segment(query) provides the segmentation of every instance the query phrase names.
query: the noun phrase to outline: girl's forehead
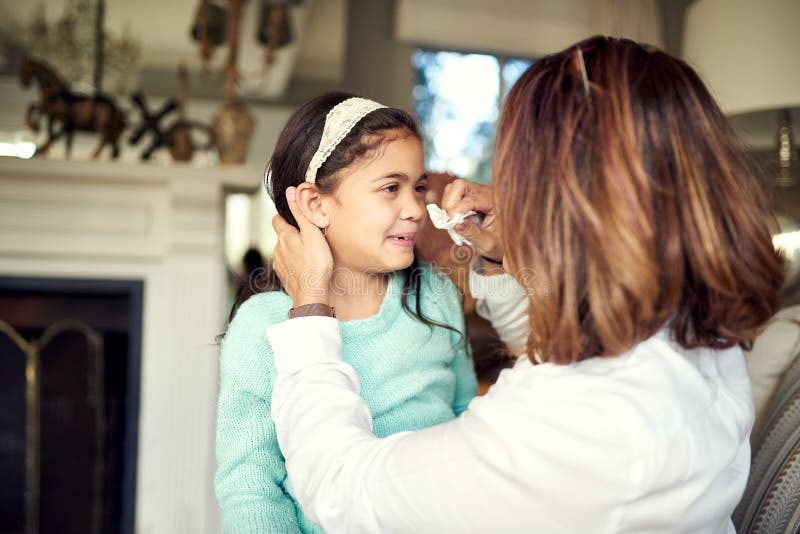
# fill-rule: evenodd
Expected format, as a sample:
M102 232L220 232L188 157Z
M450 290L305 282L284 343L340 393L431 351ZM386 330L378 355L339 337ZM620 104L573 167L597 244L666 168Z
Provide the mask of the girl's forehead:
M416 179L424 172L421 142L411 134L403 137L395 137L386 140L372 150L357 159L345 169L344 177L352 176L356 177L365 176L373 176L377 173L392 173L403 174Z

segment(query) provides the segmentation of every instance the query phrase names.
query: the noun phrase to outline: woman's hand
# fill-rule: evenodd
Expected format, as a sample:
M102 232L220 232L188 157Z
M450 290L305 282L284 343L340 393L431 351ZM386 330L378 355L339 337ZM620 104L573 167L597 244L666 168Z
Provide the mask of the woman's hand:
M297 205L294 187L289 187L286 192L288 206L299 226L299 231L288 223L279 215L273 217L272 223L278 237L278 242L274 252L274 269L288 295L292 298L294 307L315 303L329 304L329 289L333 266L333 258L328 244L319 228L306 218Z
M480 225L468 219L455 228L458 233L471 241L479 254L497 261L501 261L505 251L499 239L492 187L460 179L456 179L445 187L442 198L442 207L451 217L459 213L463 214L472 210L484 214L484 218Z

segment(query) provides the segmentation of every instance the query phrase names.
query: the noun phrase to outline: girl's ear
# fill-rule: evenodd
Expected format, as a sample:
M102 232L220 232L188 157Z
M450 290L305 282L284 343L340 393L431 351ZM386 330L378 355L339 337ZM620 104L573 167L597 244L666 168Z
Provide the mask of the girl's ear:
M329 217L321 200L321 196L316 186L308 182L304 182L296 187L296 200L299 207L304 216L315 225L320 228L326 228L329 224Z

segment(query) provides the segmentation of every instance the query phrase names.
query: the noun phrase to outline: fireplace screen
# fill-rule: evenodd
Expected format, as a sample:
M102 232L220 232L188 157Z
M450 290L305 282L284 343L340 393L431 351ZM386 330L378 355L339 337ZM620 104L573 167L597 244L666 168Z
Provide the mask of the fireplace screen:
M48 534L92 534L130 532L132 527L133 490L131 473L135 473L135 440L129 434L135 430L135 409L138 405L138 392L130 391L129 304L115 296L40 293L20 290L3 291L0 284L0 406L0 498L0 533ZM136 406L126 405L133 400Z

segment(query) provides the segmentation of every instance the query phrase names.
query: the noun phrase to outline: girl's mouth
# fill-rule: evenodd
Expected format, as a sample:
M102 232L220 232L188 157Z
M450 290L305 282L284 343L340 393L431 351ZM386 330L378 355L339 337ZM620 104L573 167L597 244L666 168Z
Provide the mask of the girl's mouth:
M388 237L388 240L393 244L400 247L407 248L413 248L416 236L415 231L411 233L406 233L393 235Z

